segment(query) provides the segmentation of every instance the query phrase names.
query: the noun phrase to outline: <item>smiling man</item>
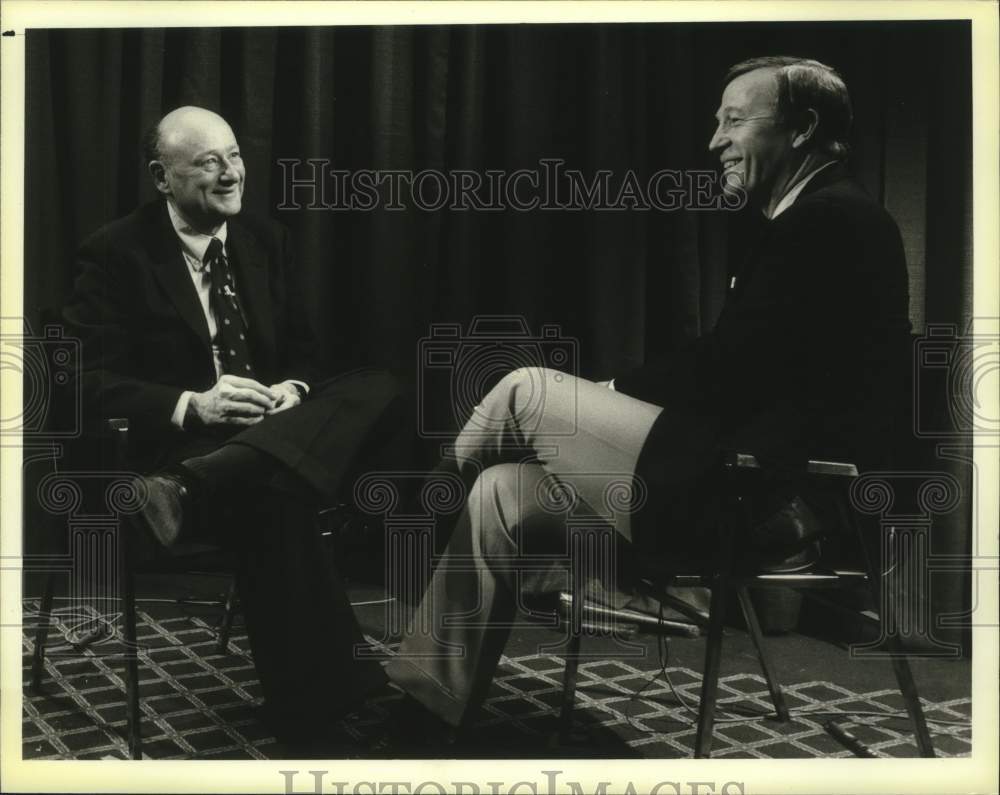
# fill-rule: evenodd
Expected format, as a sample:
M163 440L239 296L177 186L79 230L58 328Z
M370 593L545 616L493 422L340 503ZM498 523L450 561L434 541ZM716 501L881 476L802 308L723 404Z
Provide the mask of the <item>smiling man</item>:
M810 179L821 169L846 158L852 113L846 86L835 71L818 62L792 58L773 57L748 60L731 68L716 117L718 125L708 148L719 156L727 184L741 186L746 192L750 203L760 208L771 219L792 204Z
M143 156L160 198L95 232L79 248L77 282L63 312L68 332L82 340L82 390L85 423L92 427L113 416L129 419L131 466L145 474L136 485L147 499L138 516L140 526L165 547L209 532L221 541L235 564L253 654L272 725L282 739L295 742L323 735L334 717L353 707L385 679L377 663L356 660L355 649L364 641L341 585L327 564L315 526L315 508L335 504L349 489L352 469L378 461L379 440L391 443L400 405L393 379L385 371L367 370L332 377L321 370L284 227L241 211L247 175L235 135L224 119L203 107L182 107L165 115L146 137Z
M213 233L228 219L241 211L246 172L235 136L225 119L209 111L191 106L180 108L166 115L157 126L150 154L151 171L157 188L174 208L183 211L188 220L207 233Z
M254 425L266 416L297 406L309 387L302 381L289 380L267 386L253 379L246 340L248 331L242 312L231 313L233 307L239 310L234 283L216 284L211 268L226 269L232 282L227 259L214 253L213 240L219 240L218 252L224 252L226 221L241 212L246 173L236 138L228 124L218 115L197 107L182 107L164 116L148 140L148 166L157 189L165 197L170 220L181 241L208 324L215 368L220 377L209 391L199 393L184 391L172 415L176 426ZM166 521L160 516L151 525L164 541L164 534L182 531L180 521Z
M728 287L724 309L712 330L669 354L601 385L550 370L521 369L506 376L483 400L455 442L455 468L471 489L444 554L388 673L413 699L407 711L419 737L468 735L453 731L473 719L494 675L518 601L516 588L550 585L517 569L520 555L548 538L549 548L569 549L564 529L539 495L539 485L554 481L578 498L572 516L604 521L609 491L624 477L646 498L641 510L618 512L613 526L626 550L684 561L688 568L711 565L716 541L702 514L714 502L704 477L726 448L753 452L763 462L799 466L810 457L852 460L864 469L886 461L894 413L905 403L901 378L906 371L909 324L906 268L899 231L890 216L846 174L851 109L847 89L837 72L819 62L797 58L767 57L736 64L726 75L714 133L707 145L718 157L730 190L745 190L750 206L768 220ZM739 554L775 571L798 570L814 562L815 548L802 538L817 529L810 511L794 494L776 488L754 506L755 539L742 539Z

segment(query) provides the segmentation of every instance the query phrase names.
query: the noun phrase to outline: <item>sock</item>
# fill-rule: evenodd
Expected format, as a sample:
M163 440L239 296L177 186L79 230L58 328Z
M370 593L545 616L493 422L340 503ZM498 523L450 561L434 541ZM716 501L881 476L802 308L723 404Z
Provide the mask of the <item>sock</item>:
M235 484L266 484L273 476L277 465L273 458L246 445L237 443L224 445L211 453L186 459L178 466L195 481L199 490L206 496Z

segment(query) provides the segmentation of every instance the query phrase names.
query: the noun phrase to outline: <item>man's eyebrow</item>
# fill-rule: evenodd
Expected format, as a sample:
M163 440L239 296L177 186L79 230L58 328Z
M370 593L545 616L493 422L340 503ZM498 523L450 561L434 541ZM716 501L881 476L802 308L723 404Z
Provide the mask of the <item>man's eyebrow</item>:
M200 151L194 155L194 160L200 160L212 156L216 156L222 152L229 152L238 151L240 147L235 143L229 146L216 148Z

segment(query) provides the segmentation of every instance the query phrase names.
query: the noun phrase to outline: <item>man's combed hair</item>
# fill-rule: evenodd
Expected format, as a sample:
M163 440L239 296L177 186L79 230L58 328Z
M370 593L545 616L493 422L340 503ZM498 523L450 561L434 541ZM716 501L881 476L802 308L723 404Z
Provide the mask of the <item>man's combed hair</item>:
M853 117L851 103L847 87L839 73L830 66L814 60L788 56L770 56L748 59L729 68L724 80L724 86L743 74L762 68L774 68L778 87L777 113L788 123L809 109L815 110L819 119L815 135L816 145L839 159L846 159L849 152L849 135Z

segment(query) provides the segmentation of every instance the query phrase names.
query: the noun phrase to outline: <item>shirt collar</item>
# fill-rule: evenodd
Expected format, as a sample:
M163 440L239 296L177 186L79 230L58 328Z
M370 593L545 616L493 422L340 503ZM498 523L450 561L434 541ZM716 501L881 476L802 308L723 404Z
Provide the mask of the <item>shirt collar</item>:
M173 227L180 240L183 250L193 262L198 263L196 270L201 269L206 251L213 237L197 231L192 226L180 213L171 201L167 201L168 213ZM227 238L227 224L224 222L214 235L225 245Z
M792 187L782 198L769 218L772 220L791 207L811 179L821 171L837 163L837 160L831 160L812 171Z

